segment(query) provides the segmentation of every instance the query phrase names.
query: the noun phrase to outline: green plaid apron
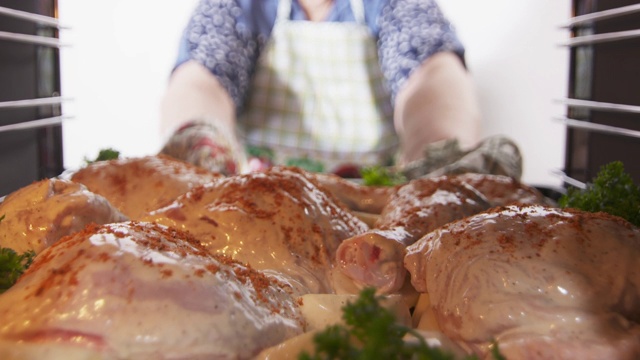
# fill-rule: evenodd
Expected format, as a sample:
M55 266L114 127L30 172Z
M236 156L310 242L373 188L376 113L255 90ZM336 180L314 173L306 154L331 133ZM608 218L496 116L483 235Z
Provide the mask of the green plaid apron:
M379 66L376 43L364 20L363 0L351 0L351 6L357 21L348 23L297 21L290 21L291 0L282 0L279 4L277 17L270 41L260 57L248 101L247 110L239 115L240 137L249 147L267 148L274 152L275 164L285 164L291 158L306 158L322 161L325 170L330 171L343 164L356 164L363 165L388 164L396 153L398 142L393 125L393 113L390 98Z

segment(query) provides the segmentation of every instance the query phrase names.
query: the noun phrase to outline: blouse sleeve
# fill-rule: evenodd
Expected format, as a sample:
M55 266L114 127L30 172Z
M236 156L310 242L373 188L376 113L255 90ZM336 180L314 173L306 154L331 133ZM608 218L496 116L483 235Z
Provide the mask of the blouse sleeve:
M233 100L237 108L241 107L246 97L249 88L251 76L256 64L260 49L264 43L264 39L253 25L254 21L250 15L251 11L250 4L255 2L239 0L201 0L194 11L183 34L178 54L177 65L189 60L194 60L203 65L217 78Z
M390 0L387 6L383 7L379 19L379 37L378 41L380 62L383 73L388 82L393 100L411 73L433 54L442 51L451 51L457 54L464 60L464 48L457 36L451 23L446 19L438 5L434 0Z

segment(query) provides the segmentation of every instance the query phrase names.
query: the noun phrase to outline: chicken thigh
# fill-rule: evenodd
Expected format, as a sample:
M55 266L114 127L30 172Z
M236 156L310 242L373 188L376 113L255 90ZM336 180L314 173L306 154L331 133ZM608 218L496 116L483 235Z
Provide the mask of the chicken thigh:
M502 353L509 359L636 359L640 357L640 272L637 267L640 256L640 230L619 218L600 213L596 214L537 205L523 206L512 205L491 210L444 226L430 233L408 248L405 265L411 275L411 282L417 290L428 294L437 326L449 337L470 351L485 357L492 340L496 340Z
M288 283L300 294L311 293L332 293L334 285L332 275L335 253L341 241L367 230L368 226L334 200L327 192L323 191L308 173L295 168L275 167L261 173L253 173L223 178L188 192L166 207L153 212L142 220L156 222L169 226L189 231L212 253L224 254L250 265L256 269L268 272Z
M56 179L45 179L26 186L8 195L0 205L0 216L5 216L0 225L0 246L10 248L19 253L31 250L38 253L64 236L83 229L89 223L101 224L129 220L103 197L91 192L83 185L66 180Z
M132 220L137 220L151 211L166 205L172 201L178 196L195 187L212 181L223 176L167 156L162 154L137 158L129 158L95 162L68 175L72 181L84 184L90 190L104 197Z
M38 255L32 265L12 288L0 296L0 359L250 359L263 349L302 333L303 325L297 302L291 295L288 287L244 265L221 255L212 255L188 234L151 223L124 222L115 224L89 226L83 231L64 238Z
M416 179L400 187L391 196L374 225L374 229L350 238L342 242L337 252L337 261L343 274L354 281L361 287L374 286L382 293L390 293L399 290L404 283L406 272L403 265L405 247L412 244L425 234L448 222L480 212L490 207L485 198L473 188L454 177L446 177Z

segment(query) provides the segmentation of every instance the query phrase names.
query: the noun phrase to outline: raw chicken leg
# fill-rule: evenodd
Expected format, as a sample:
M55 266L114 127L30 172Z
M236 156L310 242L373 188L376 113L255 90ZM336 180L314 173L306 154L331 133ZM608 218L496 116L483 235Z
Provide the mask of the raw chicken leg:
M172 201L178 196L197 186L208 183L223 176L221 174L217 174L165 155L157 155L137 158L129 158L98 162L92 163L70 175L71 180L85 185L92 191L105 197L123 213L133 220L137 220L151 211L166 205Z
M336 254L337 261L343 274L352 279L361 287L374 286L382 293L390 293L399 290L404 283L406 272L403 265L405 247L412 244L425 234L451 221L483 211L489 207L484 197L470 186L454 177L416 179L401 187L391 197L375 224L375 228L365 233L357 235L342 242Z
M492 339L498 342L501 352L509 359L636 359L640 357L640 272L637 267L640 256L640 230L621 219L600 213L596 214L532 205L497 208L444 226L430 233L408 248L405 264L411 275L412 284L419 291L428 293L437 324L445 334L468 350L484 356Z
M66 180L54 179L45 179L26 186L8 195L0 205L0 216L5 216L0 225L0 246L10 248L19 253L32 250L38 253L64 236L83 229L89 223L101 224L129 220L103 197L91 192L83 185Z
M272 273L291 285L299 294L312 293L332 293L334 285L332 278L335 252L342 240L366 231L368 227L345 208L337 203L305 172L296 168L274 167L264 172L228 177L195 189L178 198L175 202L143 219L190 231L212 253L220 253L249 264L254 268Z
M187 234L158 225L146 223L126 222L90 227L83 231L64 238L37 256L33 264L14 286L0 297L0 359L16 359L250 359L263 349L281 342L302 332L303 326L297 302L290 294L288 287L248 267L223 256L211 254Z

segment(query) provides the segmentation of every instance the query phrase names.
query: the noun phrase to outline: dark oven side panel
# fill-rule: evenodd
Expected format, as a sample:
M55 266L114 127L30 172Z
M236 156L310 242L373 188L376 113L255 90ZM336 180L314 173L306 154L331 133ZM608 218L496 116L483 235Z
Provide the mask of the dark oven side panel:
M37 128L0 131L0 196L5 195L35 181L60 174L63 169L62 146L62 133L61 124ZM47 46L12 40L0 39L0 103L8 103L56 96L60 95L59 51L57 47ZM26 123L34 120L49 118L60 115L60 105L47 105L45 106L9 106L0 108L0 127ZM0 15L0 32L33 35L58 38L57 28L12 16ZM0 7L57 18L57 2L52 0L0 0Z
M615 35L640 31L640 12L632 11L578 26L572 29L572 35L576 38L603 35L611 36L613 40L589 43L573 47L571 51L570 64L569 98L590 101L594 107L573 106L568 108L568 117L598 126L616 127L640 135L640 35L616 40ZM640 185L640 162L637 157L640 152L640 137L636 135L624 135L568 127L565 166L565 171L569 177L584 182L590 182L602 166L613 161L622 161L626 170L633 178L636 183ZM575 17L638 7L638 1L623 0L573 0ZM609 104L622 105L628 110L622 111L606 108Z

